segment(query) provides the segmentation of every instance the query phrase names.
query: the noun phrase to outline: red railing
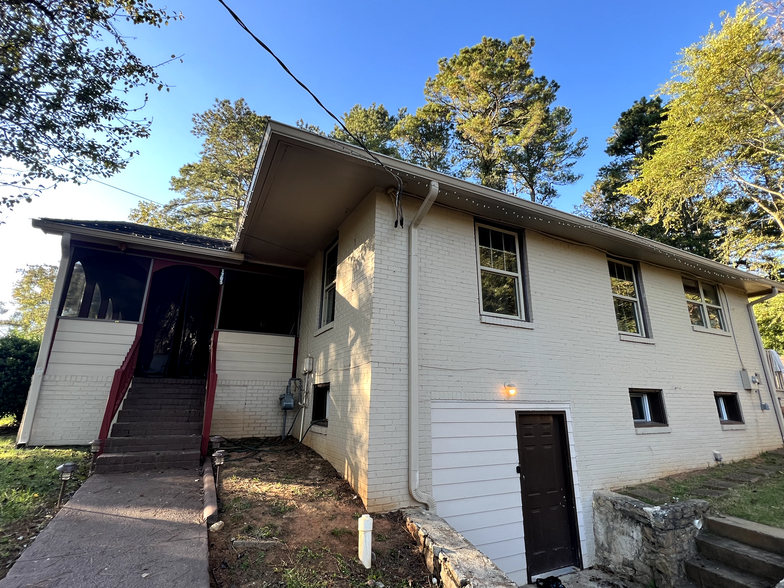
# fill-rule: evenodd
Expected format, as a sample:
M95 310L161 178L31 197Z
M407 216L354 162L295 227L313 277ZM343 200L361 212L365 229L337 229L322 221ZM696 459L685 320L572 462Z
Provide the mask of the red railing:
M100 453L103 453L103 442L107 439L111 424L124 399L133 377L138 356L143 325L139 323L135 336L134 341L120 368L115 371L104 415L99 434L99 438L102 443Z
M211 344L209 366L207 376L207 387L205 400L203 426L201 450L202 457L208 454L210 432L214 402L218 376L217 375L216 367L218 331L214 331Z

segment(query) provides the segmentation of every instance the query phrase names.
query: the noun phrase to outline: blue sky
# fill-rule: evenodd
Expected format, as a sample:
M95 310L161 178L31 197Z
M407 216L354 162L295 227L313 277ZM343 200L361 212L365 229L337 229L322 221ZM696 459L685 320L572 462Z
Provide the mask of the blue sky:
M426 79L436 73L438 58L448 57L488 36L507 40L520 34L536 39L532 62L535 73L559 82L558 103L571 109L579 136L588 136L589 150L576 169L585 177L575 185L562 188L554 206L571 213L589 187L599 167L607 162L605 143L619 114L642 96L651 96L668 77L680 50L707 33L711 24L720 24L720 12L734 10L735 4L717 0L662 0L653 3L625 0L579 1L575 0L467 2L315 2L311 0L260 3L249 0L226 0L251 29L339 116L356 104L383 103L392 113L405 106L413 111L424 103L423 90ZM169 180L183 164L197 160L201 142L190 134L192 114L209 109L216 98L234 100L243 97L256 112L293 125L299 118L329 131L334 123L233 20L217 0L169 0L169 9L183 12L185 18L160 29L128 26L129 44L147 63L161 63L174 53L183 58L160 68L161 79L172 86L170 92L149 91L149 102L140 113L153 121L151 138L133 144L139 153L123 172L107 183L160 202L170 199ZM59 186L31 204L21 204L0 219L0 252L0 301L9 301L16 268L35 263L56 263L60 257L58 241L30 228L30 218L43 216L111 220L124 220L138 198L93 182L83 186ZM139 104L140 96L130 97L131 104Z

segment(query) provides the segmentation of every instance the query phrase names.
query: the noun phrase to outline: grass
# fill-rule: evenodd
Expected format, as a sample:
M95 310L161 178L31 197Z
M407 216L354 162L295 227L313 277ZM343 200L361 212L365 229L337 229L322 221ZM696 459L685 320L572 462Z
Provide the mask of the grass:
M56 466L69 461L80 465L75 481L68 482L66 495L71 494L85 478L89 469L90 455L88 448L45 448L15 449L16 431L10 418L0 419L0 579L4 576L8 568L29 542L53 515L60 487Z
M764 477L754 483L741 483L725 492L724 496L708 498L714 512L732 516L784 529L784 457L770 453L765 453L755 458L735 462L683 474L672 476L637 486L625 489L624 492L634 495L634 490L640 488L653 490L661 493L668 497L666 502L675 502L695 498L700 498L698 489L705 487L706 483L761 466L769 468L773 466L777 467L770 476Z

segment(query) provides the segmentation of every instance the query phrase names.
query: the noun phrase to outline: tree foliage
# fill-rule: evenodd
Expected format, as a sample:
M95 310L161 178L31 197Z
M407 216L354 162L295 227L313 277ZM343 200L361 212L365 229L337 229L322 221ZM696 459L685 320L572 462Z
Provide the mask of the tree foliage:
M384 106L373 103L368 107L363 107L358 104L352 107L349 112L345 113L342 117L343 122L347 129L364 144L367 149L385 155L400 158L400 154L397 147L392 138L392 132L398 121L398 117L390 114ZM339 125L335 125L334 130L327 136L341 141L358 144Z
M44 264L40 265L29 265L23 269L17 270L22 276L14 285L12 291L12 296L16 309L8 321L11 326L11 333L27 339L40 341L43 337L51 301L54 293L54 288L58 267L53 265Z
M232 104L229 100L217 101L211 110L193 116L193 135L204 139L199 161L180 167L179 175L171 178L171 189L181 195L162 206L142 201L131 211L130 220L152 226L226 239L233 238L250 188L256 161L269 118L256 114L241 97Z
M40 345L39 341L26 339L16 334L12 334L0 339L0 417L13 417L15 424L20 421L24 411L27 395L34 370Z
M163 9L156 9L148 0L13 0L0 3L0 157L5 167L0 170L0 204L10 207L22 200L29 200L47 186L69 181L78 182L92 176L108 177L122 169L133 154L127 148L132 139L148 137L150 128L149 120L132 118L138 107L131 107L123 97L135 88L153 84L162 89L155 66L145 64L130 50L127 37L118 29L119 23L145 24L158 27L180 17Z
M754 308L756 318L763 343L765 347L775 349L778 353L784 357L784 295L780 294L771 300L758 304Z
M446 108L435 104L428 104L419 108L411 115L402 109L399 121L392 131L392 138L397 141L400 154L407 161L444 173L450 173L454 164L454 125L452 121L451 114Z
M754 6L740 5L734 15L725 15L720 30L712 30L699 42L683 51L674 71L675 77L662 87L662 93L670 96L666 118L661 124L662 144L653 155L641 163L639 175L621 191L645 201L654 220L661 220L666 228L677 227L679 211L687 204L697 207L702 218L711 223L719 222L727 228L721 246L721 260L772 274L782 266L782 235L784 231L784 88L784 49L767 35L766 19L756 13Z

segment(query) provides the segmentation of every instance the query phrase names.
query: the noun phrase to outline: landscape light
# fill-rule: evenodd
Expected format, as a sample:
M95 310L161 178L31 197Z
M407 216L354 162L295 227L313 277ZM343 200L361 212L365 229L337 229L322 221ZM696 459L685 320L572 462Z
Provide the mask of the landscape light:
M61 486L58 498L57 505L58 509L61 505L67 481L71 479L74 472L78 469L78 465L72 462L68 462L56 467L56 471L58 472L61 482Z

